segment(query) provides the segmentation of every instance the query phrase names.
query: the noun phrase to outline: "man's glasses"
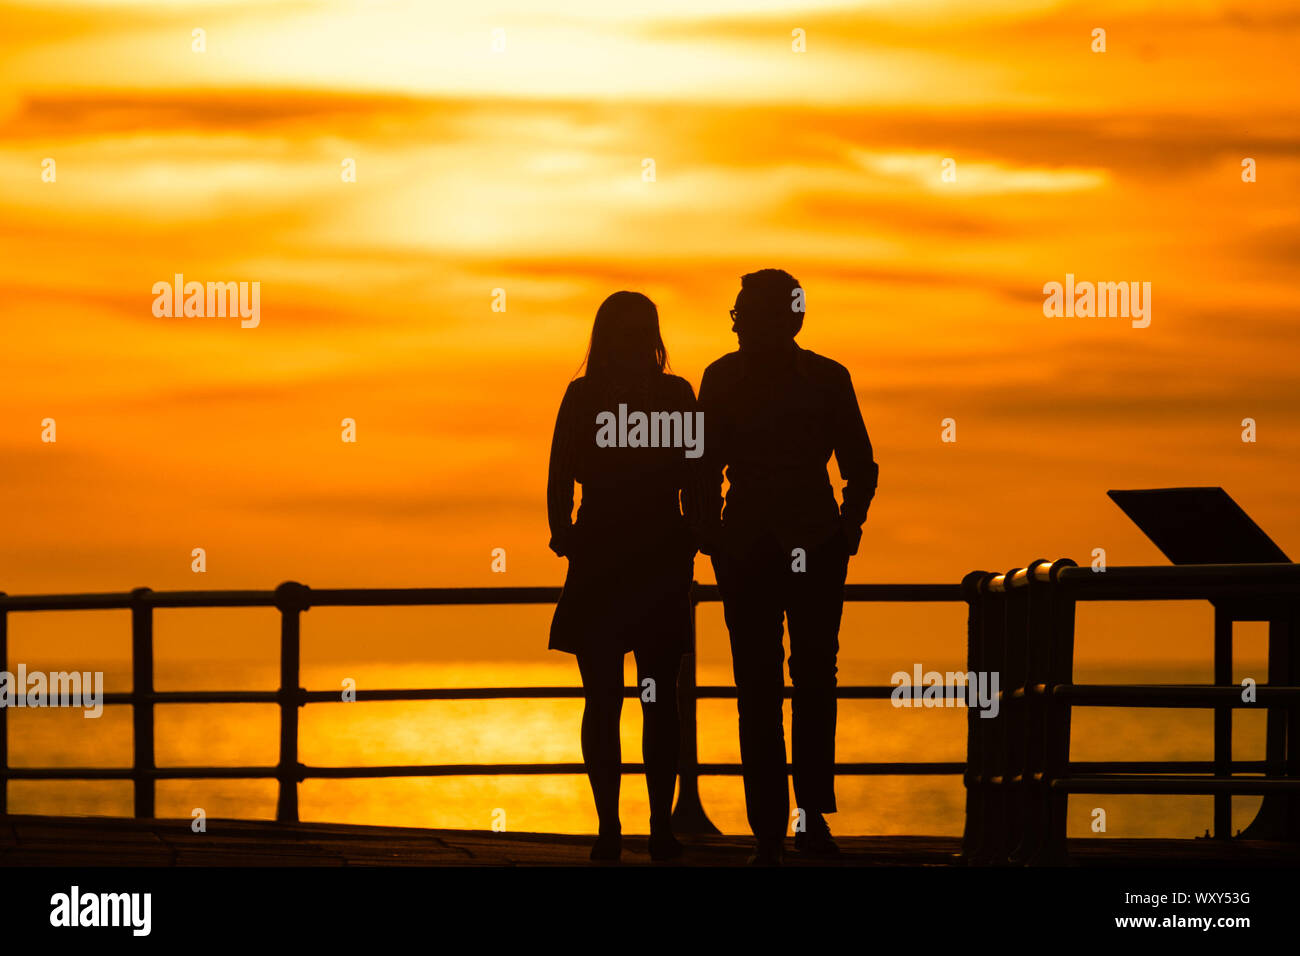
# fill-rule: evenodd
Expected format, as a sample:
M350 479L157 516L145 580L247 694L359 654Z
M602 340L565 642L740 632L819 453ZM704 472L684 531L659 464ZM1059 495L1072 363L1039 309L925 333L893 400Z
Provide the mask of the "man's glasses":
M735 309L731 309L729 312L730 317L733 322L737 320L739 312Z

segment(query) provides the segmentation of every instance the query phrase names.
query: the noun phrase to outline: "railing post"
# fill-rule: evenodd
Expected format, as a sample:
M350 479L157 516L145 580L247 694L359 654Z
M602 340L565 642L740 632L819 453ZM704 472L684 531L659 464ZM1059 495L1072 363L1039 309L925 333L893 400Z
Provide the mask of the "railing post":
M298 760L299 710L303 703L304 690L300 685L300 613L310 608L310 588L297 582L284 582L276 588L275 603L281 614L280 686L278 696L281 725L279 759L277 769L279 789L276 822L298 822L299 814L297 785L301 778L301 765Z
M0 815L7 814L8 757L7 752L7 709L0 706ZM6 596L4 592L0 592L0 671L8 671L7 640L7 608L2 602Z
M681 662L677 683L680 730L679 787L677 802L672 815L673 828L677 833L715 835L721 832L709 819L702 805L698 787L699 774L697 720L696 624L697 596L697 585L692 581L691 598L689 647Z
M156 816L155 744L154 721L153 625L152 606L149 602L150 589L142 587L131 591L132 637L132 692L134 817L139 818L152 818Z
M1284 621L1286 636L1283 645L1284 660L1281 664L1282 672L1288 686L1300 685L1300 603L1291 600L1286 606ZM1294 780L1300 778L1300 704L1293 700L1279 715L1285 715L1287 731L1286 775ZM1300 841L1300 795L1291 794L1286 797L1282 838L1291 842Z
M1005 797L1002 837L997 864L1016 863L1015 854L1025 839L1030 803L1029 783L1026 772L1029 729L1029 661L1032 631L1030 616L1030 585L1035 567L1046 560L1038 559L1008 575L1006 582L1007 619L1004 670L1000 677L1001 691L1001 718L1004 746L1003 786Z
M970 864L976 861L983 842L984 804L986 798L985 771L986 750L983 731L977 708L969 707L967 711L967 756L963 780L965 788L965 816L960 857L963 862ZM985 571L973 571L966 575L961 582L962 593L968 605L966 666L968 671L977 675L984 669L985 651L986 588L990 573Z
M1071 704L1056 693L1057 686L1073 684L1073 667L1076 594L1059 579L1062 569L1076 567L1072 560L1061 559L1053 563L1045 587L1050 589L1050 645L1045 679L1044 740L1042 783L1046 803L1043 812L1043 829L1034 854L1027 862L1033 865L1064 865L1068 859L1068 793L1054 786L1055 782L1069 777L1071 722Z
M975 722L975 733L978 739L979 763L977 782L979 790L979 815L971 847L963 854L969 865L994 865L1005 862L1004 843L1007 808L1007 789L1005 785L1006 745L1004 729L1007 692L1003 689L997 718L978 718ZM980 581L981 606L978 663L977 672L998 673L1000 684L1004 684L1008 618L1006 591L1010 574L993 574Z
M1233 618L1228 609L1216 605L1214 615L1214 683L1218 686L1229 686L1233 685L1232 672L1233 648ZM1215 776L1227 778L1232 775L1231 763L1232 733L1232 708L1222 705L1214 709L1214 756ZM1213 831L1215 839L1226 840L1231 838L1231 794L1214 794L1213 801Z
M1020 593L1013 590L1013 581L1022 568L1014 568L990 580L989 589L996 598L994 619L996 627L990 649L992 656L986 669L999 674L1000 690L998 717L988 719L991 742L989 750L992 759L989 798L986 804L986 840L979 861L983 865L1006 866L1013 844L1009 846L1019 810L1018 792L1012 781L1014 774L1016 715L1011 696L1017 671L1011 662L1023 640L1023 605Z
M1032 859L1042 834L1044 819L1043 780L1044 720L1045 700L1039 689L1046 683L1046 663L1049 656L1051 633L1050 587L1044 585L1050 578L1051 563L1039 558L1027 567L1025 583L1025 643L1022 675L1018 682L1023 689L1019 701L1023 725L1019 766L1021 807L1017 829L1018 842L1008 857L1013 864L1022 865Z
M1300 682L1300 602L1288 600L1274 611L1268 622L1267 684L1275 686L1297 686ZM1300 777L1300 705L1292 703L1284 707L1268 707L1266 719L1266 777ZM1241 839L1300 841L1300 795L1269 794L1264 797L1254 819L1240 834Z

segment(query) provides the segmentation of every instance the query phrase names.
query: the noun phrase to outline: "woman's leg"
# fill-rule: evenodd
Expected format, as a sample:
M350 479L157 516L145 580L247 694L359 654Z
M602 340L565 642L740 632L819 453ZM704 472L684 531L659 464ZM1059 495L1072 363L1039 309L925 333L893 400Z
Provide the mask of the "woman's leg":
M643 714L643 734L642 745L651 815L650 822L651 832L671 833L670 821L677 777L680 743L680 727L677 698L677 679L681 656L676 653L637 652L636 659ZM646 678L653 679L654 700L648 699Z
M577 654L584 691L584 708L581 733L582 752L595 802L601 835L615 835L620 832L619 813L619 799L621 776L620 718L623 699L623 655L616 653Z

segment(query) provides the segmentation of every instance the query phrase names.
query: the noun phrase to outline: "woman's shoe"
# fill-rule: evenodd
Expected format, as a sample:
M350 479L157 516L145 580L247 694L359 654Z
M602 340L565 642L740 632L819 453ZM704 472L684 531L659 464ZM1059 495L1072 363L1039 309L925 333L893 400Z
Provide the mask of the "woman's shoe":
M661 862L680 858L684 853L684 847L670 831L651 832L648 842L649 855L652 861Z
M804 856L825 859L841 859L841 854L839 848L833 839L824 816L819 813L808 814L805 829L795 834L794 844L796 850Z
M591 861L606 862L618 861L621 856L621 833L613 833L611 834L599 834L593 846L590 855Z

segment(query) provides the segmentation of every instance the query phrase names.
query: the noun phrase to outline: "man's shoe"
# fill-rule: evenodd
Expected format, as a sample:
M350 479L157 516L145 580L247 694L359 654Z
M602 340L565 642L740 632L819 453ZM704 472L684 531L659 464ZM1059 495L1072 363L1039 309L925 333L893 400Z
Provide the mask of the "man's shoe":
M611 862L618 861L621 856L621 832L599 834L590 852L590 860L600 862Z
M837 859L841 857L840 849L834 841L824 817L819 813L808 814L806 821L806 829L795 834L794 844L796 852L809 857L827 859Z
M782 862L784 838L776 839L759 839L757 843L756 852L748 858L747 865L752 866L780 866Z

